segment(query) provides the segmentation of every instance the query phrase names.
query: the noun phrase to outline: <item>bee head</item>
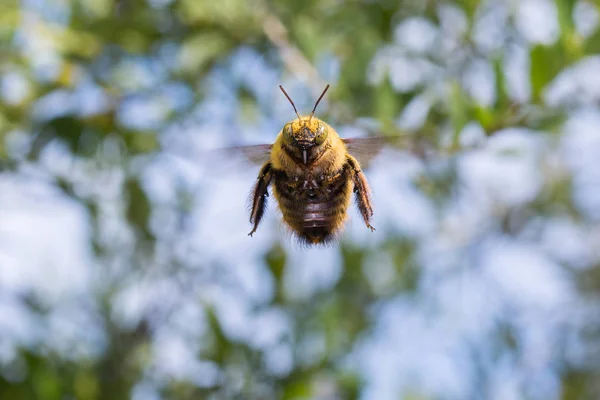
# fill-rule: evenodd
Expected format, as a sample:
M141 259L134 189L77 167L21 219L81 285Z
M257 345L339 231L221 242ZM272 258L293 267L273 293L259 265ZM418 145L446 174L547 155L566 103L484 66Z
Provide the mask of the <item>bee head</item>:
M317 118L312 118L308 115L297 120L292 121L286 124L283 129L284 140L286 144L297 147L301 149L306 149L323 144L327 136L328 130L326 124Z
M326 140L328 133L328 129L326 124L318 118L313 118L317 106L329 88L328 84L318 99L310 115L302 117L298 114L297 110L293 102L281 85L279 87L292 105L298 118L286 124L283 129L283 136L285 145L292 150L296 150L299 154L302 153L303 163L307 163L308 152L314 147L322 145Z

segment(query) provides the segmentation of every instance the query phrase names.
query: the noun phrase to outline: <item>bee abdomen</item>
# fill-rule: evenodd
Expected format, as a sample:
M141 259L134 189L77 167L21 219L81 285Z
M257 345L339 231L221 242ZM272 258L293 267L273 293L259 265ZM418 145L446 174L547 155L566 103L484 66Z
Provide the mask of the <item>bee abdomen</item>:
M323 243L329 241L338 230L345 218L347 206L343 196L341 196L330 201L315 203L307 203L304 212L299 232L301 239L305 240L312 243Z
M313 244L329 242L343 225L346 218L346 213L351 197L351 185L346 171L341 171L335 180L326 183L321 179L293 180L281 173L276 177L274 192L282 212L284 221L293 229L301 241Z
M303 225L308 228L311 227L326 227L331 225L331 221L339 211L340 202L336 201L328 201L330 202L307 203L303 214Z
M286 221L296 232L301 241L312 243L325 243L331 240L342 225L345 219L349 196L338 196L327 201L313 202L304 203L302 206L296 205L286 209L284 204L282 210Z

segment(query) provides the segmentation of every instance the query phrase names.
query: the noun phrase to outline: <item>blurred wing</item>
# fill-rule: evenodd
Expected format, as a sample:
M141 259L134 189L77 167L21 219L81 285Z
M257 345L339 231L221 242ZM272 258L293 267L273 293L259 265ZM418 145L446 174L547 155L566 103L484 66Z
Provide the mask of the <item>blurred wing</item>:
M238 146L228 148L224 148L216 151L221 152L226 156L235 158L240 156L247 161L253 164L262 165L269 160L272 147L272 144L262 144L260 145Z
M375 156L377 156L382 149L386 147L399 148L409 152L418 157L423 157L422 149L419 143L419 139L412 135L397 135L393 136L379 136L363 138L356 138L342 139L346 145L348 152L356 158L362 166L366 168Z
M259 145L239 146L194 151L190 148L176 149L170 151L168 155L173 156L179 160L189 163L212 175L217 176L237 175L252 170L252 165L256 165L260 166L269 160L272 145L268 144Z
M355 157L360 162L361 166L366 168L370 162L384 147L392 145L395 141L394 138L379 136L380 137L357 138L342 139L346 146L349 153Z

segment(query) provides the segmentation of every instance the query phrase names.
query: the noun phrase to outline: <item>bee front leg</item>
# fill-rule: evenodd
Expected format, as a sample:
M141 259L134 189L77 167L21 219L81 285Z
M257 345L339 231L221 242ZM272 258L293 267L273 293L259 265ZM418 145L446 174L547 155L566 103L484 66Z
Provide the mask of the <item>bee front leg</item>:
M370 223L370 219L373 215L373 211L370 196L370 189L365 176L360 167L360 165L356 159L350 155L347 155L347 161L351 168L352 178L354 186L355 197L358 208L364 220L366 225L371 231L375 231L375 229Z
M268 187L272 178L271 163L266 163L262 168L259 174L257 183L256 183L252 192L252 207L250 217L250 222L254 225L252 231L247 235L252 236L255 231L256 232L258 226L264 214L266 208L268 193Z

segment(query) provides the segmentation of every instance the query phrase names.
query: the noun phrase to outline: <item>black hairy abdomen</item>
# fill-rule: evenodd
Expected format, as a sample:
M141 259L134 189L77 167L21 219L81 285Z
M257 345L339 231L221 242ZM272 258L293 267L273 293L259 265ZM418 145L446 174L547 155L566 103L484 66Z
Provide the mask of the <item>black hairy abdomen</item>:
M324 243L332 239L337 231L343 224L348 206L351 181L346 167L330 176L313 176L309 174L302 176L290 177L282 171L275 171L274 182L276 197L285 221L295 232L302 242L314 243Z

